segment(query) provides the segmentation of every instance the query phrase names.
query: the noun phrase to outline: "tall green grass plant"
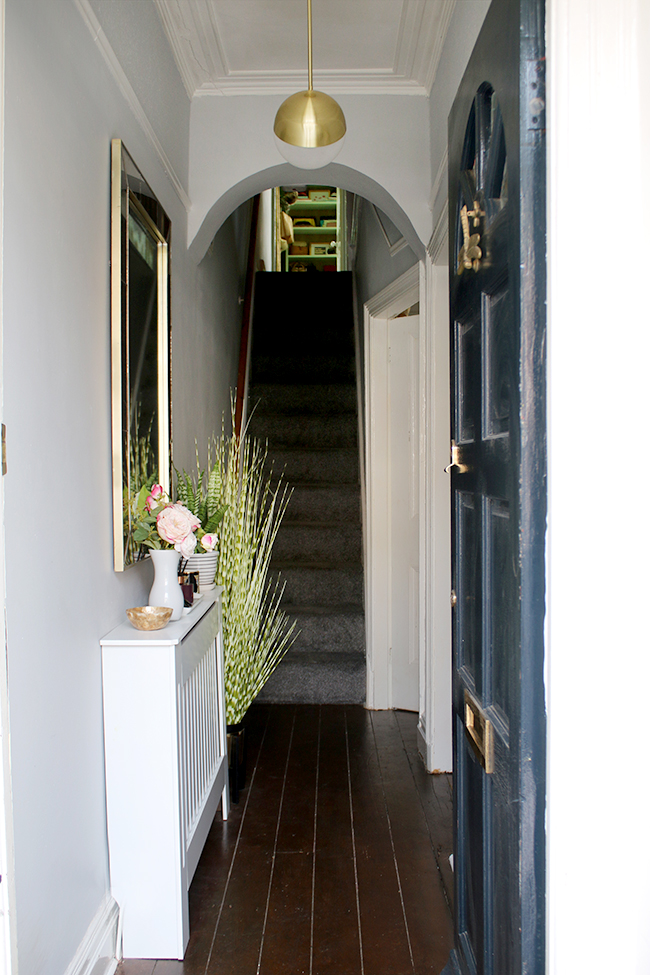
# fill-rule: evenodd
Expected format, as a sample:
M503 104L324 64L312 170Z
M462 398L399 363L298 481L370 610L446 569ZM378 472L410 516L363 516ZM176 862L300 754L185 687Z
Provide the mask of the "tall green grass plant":
M223 627L227 724L237 724L295 639L295 625L280 608L284 586L268 578L273 545L291 494L281 476L275 484L267 465L267 447L247 434L226 436L222 429L222 436L213 442L214 462L208 457L208 494L215 509L223 509L224 513L218 529L218 563L215 581L223 590Z

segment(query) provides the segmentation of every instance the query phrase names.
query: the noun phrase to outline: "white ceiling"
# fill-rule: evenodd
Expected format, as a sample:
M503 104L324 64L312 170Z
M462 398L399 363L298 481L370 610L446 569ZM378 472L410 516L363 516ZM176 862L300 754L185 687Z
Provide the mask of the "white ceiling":
M288 93L307 87L307 0L154 0L189 96ZM403 93L429 95L456 0L313 0L313 34L314 86L329 93Z

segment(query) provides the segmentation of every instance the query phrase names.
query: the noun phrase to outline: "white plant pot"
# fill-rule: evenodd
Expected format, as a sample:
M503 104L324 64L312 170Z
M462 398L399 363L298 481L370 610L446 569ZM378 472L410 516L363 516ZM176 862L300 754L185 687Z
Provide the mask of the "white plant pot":
M215 577L218 559L218 553L213 551L211 552L202 552L196 553L188 558L184 564L184 573L198 572L199 576L199 589L202 594L215 588Z

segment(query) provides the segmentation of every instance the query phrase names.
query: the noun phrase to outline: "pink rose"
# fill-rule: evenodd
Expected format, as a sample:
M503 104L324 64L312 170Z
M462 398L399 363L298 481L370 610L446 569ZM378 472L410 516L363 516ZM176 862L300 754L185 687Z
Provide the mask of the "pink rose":
M196 544L195 529L200 528L200 521L186 507L179 503L165 506L156 518L158 533L162 539L174 545L174 548L186 558L193 553Z
M147 498L145 504L146 509L150 512L157 508L164 495L164 488L159 484L152 485L150 493Z
M175 549L179 551L183 558L187 559L194 554L197 542L196 536L191 532L182 542L175 544Z
M218 540L218 536L215 534L204 534L200 540L201 544L206 551L213 551L217 544Z

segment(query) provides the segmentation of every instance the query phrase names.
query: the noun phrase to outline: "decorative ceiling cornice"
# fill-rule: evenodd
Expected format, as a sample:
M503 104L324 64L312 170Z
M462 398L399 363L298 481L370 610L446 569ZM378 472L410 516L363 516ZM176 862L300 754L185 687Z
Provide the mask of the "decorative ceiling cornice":
M305 84L306 69L265 70L252 64L249 70L236 70L231 68L228 56L228 42L221 32L216 12L218 0L154 0L184 84L189 96L227 95L290 94ZM430 95L444 41L457 0L394 0L401 3L401 14L394 42L395 54L391 64L378 69L337 69L322 65L315 68L315 84L329 93ZM263 63L265 38L260 32L257 63ZM246 0L248 15L250 19L250 6L256 0ZM372 37L371 22L367 30Z

